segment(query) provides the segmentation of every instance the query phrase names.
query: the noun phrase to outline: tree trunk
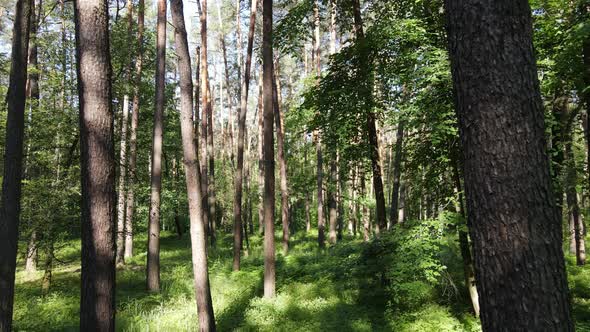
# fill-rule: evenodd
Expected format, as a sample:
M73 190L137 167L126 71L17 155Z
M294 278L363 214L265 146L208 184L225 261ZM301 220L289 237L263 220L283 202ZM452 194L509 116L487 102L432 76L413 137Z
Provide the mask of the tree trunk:
M479 317L480 313L479 300L475 277L473 262L467 233L464 229L461 224L459 231L459 240L464 272L465 284L469 294L475 316ZM455 161L453 165L453 175L455 183L455 188L457 196L457 211L465 223L466 217L464 206L461 181L458 168Z
M273 83L273 95L274 117L277 135L277 153L279 164L281 199L282 240L283 251L286 256L289 249L289 239L290 235L289 230L289 198L287 176L287 168L284 141L284 130L283 117L281 111L280 87L279 74L279 60L277 57Z
M207 241L203 219L202 193L201 188L197 141L194 134L194 126L192 121L193 103L193 91L190 58L184 19L182 0L170 0L173 23L175 27L176 51L178 55L178 64L180 76L180 93L181 105L180 118L183 150L185 175L189 208L191 243L195 291L196 297L200 331L215 331L216 329L208 274L207 249Z
M16 265L20 209L24 130L24 118L26 94L26 81L29 32L32 7L31 0L18 0L16 4L12 41L11 65L8 92L6 99L7 106L6 135L4 155L4 167L0 213L0 265L0 331L10 331L12 327L12 318L14 294L14 285Z
M129 258L133 256L133 220L135 204L135 189L134 185L136 180L137 141L137 132L139 117L140 89L143 58L143 46L144 20L144 11L145 9L144 0L139 0L138 7L138 29L137 40L138 52L135 65L135 82L131 119L129 145L129 163L128 167L129 176L129 180L127 192L126 213L125 232L125 250L124 257Z
M272 25L273 14L272 0L263 0L263 40L262 45L263 79L263 114L264 122L263 139L264 143L263 147L264 165L264 198L263 202L264 208L264 294L265 298L273 298L275 295L275 256L274 233L274 214L275 200L274 196L275 178L273 123L274 112L273 105L273 74Z
M124 95L124 99L122 113L121 134L119 166L120 171L119 174L117 213L117 245L116 264L124 264L125 238L125 181L127 169L126 164L126 140L127 132L129 99L128 95Z
M118 215L117 249L117 256L116 258L117 264L124 264L125 248L125 227L126 221L125 214L126 210L125 206L126 202L126 176L128 171L126 154L127 150L127 137L129 106L129 96L126 92L123 99L122 121L121 130L119 177L118 194ZM132 43L133 13L133 3L131 0L127 0L127 21L128 19L127 34L128 42ZM132 84L133 80L131 67L132 63L131 59L128 59L126 70L126 77L128 84Z
M337 181L336 177L337 171L336 159L335 156L332 156L332 160L330 162L330 182L331 184L328 190L329 221L329 244L335 244L337 240L337 216L336 193L335 186L337 185Z
M30 130L33 111L38 109L40 93L39 88L39 72L40 68L38 64L38 45L37 36L39 25L39 19L43 12L42 0L39 0L37 7L37 13L35 13L34 5L34 1L31 1L31 22L28 58L28 67L34 70L29 73L27 83L27 93L30 102L29 117L29 124L27 130ZM29 222L31 229L27 250L25 262L25 270L28 276L32 277L36 273L37 256L38 250L36 226ZM27 152L25 155L25 165L24 176L27 177L28 164L26 161L30 151L30 138L27 144Z
M263 139L263 127L264 122L263 115L263 75L261 70L259 76L259 95L257 108L258 112L258 153L259 159L258 168L259 174L258 172L259 198L259 207L258 211L259 219L259 233L263 235L264 229L264 210L263 206L264 188L264 163L263 148L264 144Z
M400 121L398 124L395 147L395 155L392 167L393 167L393 180L391 204L390 213L390 221L391 227L395 226L399 221L399 193L400 189L401 167L403 147L404 127L404 122Z
M165 66L166 48L166 17L167 5L165 0L158 0L156 42L156 89L152 151L151 170L151 193L148 232L148 249L146 275L147 279L147 290L151 292L159 292L160 288L160 263L159 259L160 245L160 217L162 162L163 132L163 128L165 101L165 76L166 70Z
M317 196L318 204L317 208L318 228L318 244L320 248L325 248L325 231L324 208L323 185L323 156L321 142L321 133L317 131L315 132L316 150L316 165L317 187ZM316 75L318 84L321 75L320 26L319 4L317 0L315 0L313 9L314 13L314 55Z
M544 134L544 117L532 44L531 10L527 1L445 0L450 55L463 155L468 217L473 245L478 289L480 293L482 327L484 331L519 330L536 331L573 331L562 246L561 225L552 190Z
M244 75L241 86L240 99L240 111L238 119L238 140L237 165L234 186L235 193L233 206L234 212L234 229L233 270L236 271L240 269L240 249L242 246L242 204L243 182L244 156L244 150L246 126L247 106L248 95L250 79L254 36L256 18L257 0L252 0L251 6L250 23L248 35L247 55L246 60Z
M586 260L585 247L585 241L582 232L580 210L577 195L576 184L577 186L577 173L573 150L573 122L576 115L568 109L566 102L566 111L568 120L567 125L564 129L567 131L564 137L567 137L565 145L566 173L565 186L566 196L570 226L570 232L573 228L573 234L570 233L570 241L573 245L576 258L577 265L584 265Z
M76 38L78 89L80 112L81 185L82 199L82 242L80 320L80 330L114 331L115 324L115 286L116 226L115 211L116 207L114 137L111 84L111 70L109 44L108 5L107 1L78 0L74 2Z
M373 75L370 73L366 73L367 76L362 81L366 80L366 86L360 88L364 90L364 94L368 100L369 108L366 115L367 119L367 128L372 170L373 188L376 201L376 232L386 229L387 225L385 209L385 201L382 177L382 173L376 124L375 115L371 107L373 103L372 79L368 79ZM364 40L363 23L361 13L359 0L353 0L354 23L354 27L357 43L364 44ZM361 68L369 68L368 57L367 50L363 50L361 57L362 63Z

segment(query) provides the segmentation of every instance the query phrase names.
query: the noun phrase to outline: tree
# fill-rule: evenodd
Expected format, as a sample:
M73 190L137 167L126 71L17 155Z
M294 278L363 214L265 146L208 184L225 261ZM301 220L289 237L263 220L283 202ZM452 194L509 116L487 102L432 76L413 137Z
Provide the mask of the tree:
M320 248L325 248L325 229L324 210L323 179L323 158L321 138L321 133L317 131L315 132L316 146L316 165L317 187L317 198L318 204L317 208L318 228L318 244ZM320 38L320 20L318 0L315 0L313 10L314 32L314 48L313 52L315 59L316 74L319 80L321 75Z
M120 165L118 190L117 231L117 264L124 264L125 242L125 221L126 186L127 164L127 159L126 155L127 149L127 137L129 106L129 96L126 92L123 99L122 119L121 124L120 159ZM132 25L133 21L132 17L133 13L133 4L131 0L127 0L127 19L128 23L127 30L127 36L130 42L132 38ZM125 70L126 78L130 84L132 80L131 63L129 60Z
M148 249L146 275L147 281L147 290L154 292L158 292L160 288L160 269L159 256L160 246L159 242L160 238L160 210L162 166L163 126L163 121L165 102L165 69L166 33L166 0L158 0L157 21L157 38L156 52L157 56L156 77L156 90L154 120L151 167L151 191L148 234Z
M8 110L6 124L6 134L4 158L4 168L2 184L2 194L0 204L0 331L12 331L12 319L14 295L14 285L19 231L22 168L23 158L24 119L26 88L27 63L32 6L31 0L18 0L16 4L12 41L11 65L8 91L6 99Z
M81 182L82 188L82 252L80 318L80 330L114 331L115 323L115 257L116 251L115 232L116 228L115 211L116 206L115 189L115 171L113 113L111 103L111 71L109 41L108 1L76 0L74 4L76 31L76 44L78 88L80 111Z
M246 126L247 104L250 79L254 36L257 6L257 0L252 0L248 36L247 53L245 66L244 77L241 81L240 100L240 109L238 117L238 142L237 165L234 186L235 193L233 206L234 214L234 229L233 267L234 271L240 270L240 251L242 244L242 204L243 182L244 154L244 150Z
M275 178L274 146L273 127L274 110L273 103L273 79L274 74L273 63L272 36L272 15L273 11L272 0L263 0L263 37L262 50L263 72L263 122L264 188L263 207L264 205L264 297L271 298L275 296L275 257L274 234L274 214L275 200L274 196Z
M467 207L481 307L482 326L484 331L517 330L573 331L564 261L561 245L562 238L560 220L552 192L544 136L544 119L532 43L531 13L528 1L445 0L451 66L463 153Z
M185 26L182 0L171 0L171 7L172 18L175 29L176 51L178 55L178 65L180 77L180 92L181 104L180 117L184 159L183 159L189 207L191 243L195 291L199 321L200 331L215 331L216 329L208 275L207 244L203 215L207 211L203 210L202 202L201 179L199 164L197 142L194 131L194 126L192 118L193 106L193 89L190 59L186 30Z
M138 51L135 66L135 84L133 92L133 103L131 117L129 144L129 161L128 165L129 179L127 191L126 213L125 226L125 249L124 258L129 258L133 256L133 218L135 210L135 190L134 186L136 181L137 149L137 134L139 122L140 89L141 79L141 75L143 67L143 45L144 23L144 15L145 7L144 0L139 0L138 5L138 24L137 41Z

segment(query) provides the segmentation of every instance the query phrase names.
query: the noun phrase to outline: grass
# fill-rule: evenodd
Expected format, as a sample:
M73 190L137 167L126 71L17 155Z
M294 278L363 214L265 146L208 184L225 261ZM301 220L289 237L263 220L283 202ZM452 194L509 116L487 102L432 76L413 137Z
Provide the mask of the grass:
M462 290L450 294L439 286L438 298L411 309L395 310L387 294L387 287L379 287L359 273L361 254L365 245L360 240L350 239L323 252L318 251L315 235L296 234L292 239L290 253L286 257L277 248L277 296L271 300L262 298L262 276L263 268L261 238L255 235L251 239L250 256L242 258L242 271L231 272L231 235L220 237L216 248L210 250L210 277L218 331L470 331L480 331L479 322L468 313L469 305ZM145 236L136 238L136 255L117 271L117 303L116 330L121 331L197 331L196 305L194 300L189 238L178 239L171 233L163 233L161 244L161 292L155 295L145 292ZM27 279L20 265L17 274L14 329L18 331L78 331L80 274L79 269L79 241L72 241L60 246L57 256L61 262L56 266L50 291L46 294L41 293L41 272ZM568 256L568 273L578 331L590 331L590 268L577 267ZM449 272L446 276L450 281L439 284L453 284L452 279L458 279L452 288L461 287L460 264L455 261L447 263Z

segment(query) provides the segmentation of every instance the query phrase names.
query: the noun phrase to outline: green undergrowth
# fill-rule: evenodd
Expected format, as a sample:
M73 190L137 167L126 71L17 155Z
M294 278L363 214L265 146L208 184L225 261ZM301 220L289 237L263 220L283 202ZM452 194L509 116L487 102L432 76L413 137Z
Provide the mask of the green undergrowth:
M291 249L288 255L284 255L277 239L277 296L272 299L262 298L262 282L263 262L260 236L253 234L248 257L242 257L242 271L231 272L231 235L220 237L216 247L209 250L210 278L218 331L476 331L480 331L479 322L471 315L467 294L462 282L462 268L456 239L442 233L440 222L407 223L396 231L368 243L349 237L323 251L317 250L316 234L295 234L291 240ZM145 236L136 238L136 254L117 274L117 317L116 327L118 331L197 331L197 320L193 289L189 238L178 239L174 234L164 232L161 242L161 292L154 294L145 292ZM78 331L80 274L79 267L79 241L71 241L61 245L56 255L58 260L50 290L46 295L41 292L42 271L33 276L26 276L19 264L15 304L15 331ZM568 256L569 278L578 330L587 330L590 322L590 271L585 267L575 267Z

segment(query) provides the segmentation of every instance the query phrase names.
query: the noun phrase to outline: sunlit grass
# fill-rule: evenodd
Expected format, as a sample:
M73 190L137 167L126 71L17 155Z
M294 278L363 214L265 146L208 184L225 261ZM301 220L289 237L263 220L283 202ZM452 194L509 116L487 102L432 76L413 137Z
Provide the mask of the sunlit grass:
M209 250L210 279L218 330L223 331L426 331L480 331L479 323L468 311L469 307L462 291L453 295L444 294L445 283L454 283L451 287L462 287L460 266L454 246L449 246L450 253L441 253L450 271L434 290L423 288L430 295L405 309L393 310L391 299L387 299L386 288L377 287L358 270L362 250L366 245L359 239L347 239L341 244L319 252L314 234L307 235L297 234L292 238L290 254L285 256L277 245L277 296L272 299L262 298L262 277L263 267L261 239L258 235L251 237L250 256L242 258L242 270L236 273L231 270L231 235L221 236L216 247ZM196 331L198 322L194 297L189 238L178 239L174 234L164 232L161 244L161 293L153 294L145 292L145 237L139 235L136 241L136 256L126 262L125 266L117 271L117 331ZM15 305L15 329L19 331L78 331L80 274L79 267L79 241L71 241L60 246L51 289L47 294L42 294L41 287L42 270L28 278L19 264ZM577 266L568 255L568 272L578 331L590 331L590 268Z

